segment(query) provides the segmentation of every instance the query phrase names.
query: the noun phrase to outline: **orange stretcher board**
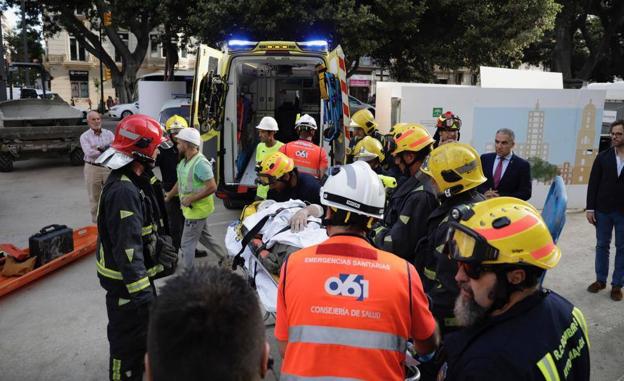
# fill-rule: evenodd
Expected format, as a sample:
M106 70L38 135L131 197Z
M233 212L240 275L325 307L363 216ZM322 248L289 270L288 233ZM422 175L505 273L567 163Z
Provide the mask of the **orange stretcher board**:
M97 234L97 229L95 225L73 230L74 250L51 261L44 265L18 277L5 277L0 274L0 298L9 293L15 290L33 282L62 267L84 256L95 252L96 248ZM17 256L29 253L29 248L20 249L11 244L0 244L0 250L12 255Z

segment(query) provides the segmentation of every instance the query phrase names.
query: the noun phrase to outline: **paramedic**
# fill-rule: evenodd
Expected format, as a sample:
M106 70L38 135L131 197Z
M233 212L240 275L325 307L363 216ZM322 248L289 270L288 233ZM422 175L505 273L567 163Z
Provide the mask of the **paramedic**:
M261 185L269 186L268 199L283 202L292 199L298 199L310 204L320 204L319 196L320 184L318 180L309 174L299 172L295 166L293 160L281 152L275 152L264 159L257 168L257 182Z
M167 202L171 201L175 196L179 195L182 212L185 218L181 241L181 258L183 267L193 267L195 255L198 241L209 251L216 255L221 263L227 256L225 250L212 236L208 230L207 219L214 211L214 193L217 187L215 182L211 164L199 150L201 140L199 131L194 128L184 128L177 135L177 148L183 157L177 167L177 182L165 198Z
M256 127L257 128L260 140L256 148L256 157L255 159L258 166L266 158L280 149L283 145L283 143L275 139L275 134L279 130L277 121L273 117L267 116L262 118L260 122ZM266 199L269 188L267 185L258 185L256 192L256 199Z
M185 270L182 275L171 279L162 288L151 313L147 340L146 371L148 381L190 380L218 380L223 381L248 380L252 381L264 378L268 371L269 345L266 341L263 317L256 293L243 277L227 269L204 265Z
M417 273L412 265L403 259L373 247L366 239L366 233L373 220L383 217L385 198L385 190L377 175L363 161L333 169L321 190L321 202L326 208L325 221L329 239L319 245L306 248L291 254L282 267L279 281L275 335L284 359L282 365L282 379L346 379L401 380L405 378L404 363L407 340L412 338L417 352L424 356L431 356L438 346L439 336Z
M118 124L112 145L97 159L97 163L112 169L103 189L98 210L98 247L96 253L96 266L101 285L106 291L106 303L109 322L107 330L110 347L109 379L114 380L141 380L144 368L143 357L145 352L149 308L155 297L153 279L164 271L173 269L177 260L177 252L174 248L170 237L160 233L165 231L154 188L150 183L151 170L158 152L158 147L164 140L159 122L147 116L138 114L125 118Z
M459 293L459 289L455 280L457 269L456 264L449 259L448 253L444 251L449 220L451 211L458 205L475 203L486 199L475 189L486 180L482 170L479 155L474 148L466 144L455 142L451 142L440 146L432 151L428 159L420 170L431 178L436 188L441 205L432 212L427 221L428 233L423 252L419 251L417 260L422 270L422 278L425 291L431 299L431 310L438 323L442 335L459 328L453 312L454 303Z
M450 223L448 247L458 265L456 280L461 290L455 305L455 314L461 325L466 327L447 336L445 342L447 364L442 366L437 380L484 380L501 381L554 380L585 381L590 380L590 366L588 325L581 311L555 292L541 288L540 281L545 271L554 268L561 258L561 251L554 243L548 229L537 210L527 202L512 197L499 197L468 206L460 207L450 213L454 220Z
M285 154L293 160L299 172L309 174L318 179L322 178L328 166L328 156L324 148L317 145L312 142L317 128L316 120L308 114L305 114L296 121L295 128L299 136L299 140L293 141L282 146L279 151Z
M427 218L438 205L435 192L428 176L419 172L420 166L430 153L433 140L431 136L425 128L419 124L401 123L393 127L394 145L392 154L396 163L407 178L395 189L390 198L383 222L377 224L371 235L376 247L393 253L409 261L414 261L417 244L427 234Z

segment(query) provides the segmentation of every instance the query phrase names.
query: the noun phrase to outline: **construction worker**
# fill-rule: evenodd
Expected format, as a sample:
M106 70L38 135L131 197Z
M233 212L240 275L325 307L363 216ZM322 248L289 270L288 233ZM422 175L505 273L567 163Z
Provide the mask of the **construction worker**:
M201 139L199 131L194 128L183 128L177 135L177 149L183 157L177 167L177 182L172 189L166 196L165 200L170 203L174 197L179 196L182 212L185 218L181 241L181 255L182 265L186 268L193 267L197 243L200 242L222 262L228 256L224 248L213 238L208 229L207 219L214 211L214 193L217 188L212 169L212 165L199 150L201 145Z
M107 329L110 346L109 380L142 380L144 355L146 350L146 340L149 308L155 297L154 278L165 270L169 271L173 269L177 260L177 252L173 246L170 237L161 233L165 230L156 196L163 189L155 190L150 183L152 173L148 170L154 165L159 146L164 140L159 122L147 116L136 114L123 119L117 126L114 140L111 146L95 162L112 170L103 188L98 209L97 223L98 227L98 245L96 253L96 266L101 285L106 291L106 303L109 322Z
M317 129L317 125L315 119L307 114L305 114L296 121L295 128L299 136L299 140L293 141L281 146L282 147L278 150L294 160L295 165L300 173L305 173L313 176L318 179L322 178L328 166L328 155L324 148L317 145L312 142L314 136Z
M438 147L432 151L429 157L419 170L431 178L438 192L438 197L441 203L430 215L427 221L428 229L427 239L420 244L417 250L416 267L421 275L425 291L431 299L431 309L443 335L459 327L453 313L453 307L459 291L455 278L457 270L456 264L449 259L448 254L443 251L445 244L451 210L458 205L475 203L486 199L476 188L486 180L482 170L479 155L475 149L467 144L452 142Z
M331 171L321 190L321 202L326 207L325 222L329 239L320 244L300 250L290 255L282 267L279 281L275 333L283 359L281 373L282 379L330 379L405 380L404 363L407 340L412 339L418 354L428 357L436 350L439 339L435 323L428 309L428 303L415 268L406 261L390 253L376 249L367 241L366 232L375 220L383 217L386 192L377 175L364 162L356 162Z
M320 183L317 179L310 175L305 173L300 173L294 164L294 160L280 152L275 152L264 159L256 169L257 173L257 184L269 187L267 198L279 202L284 202L293 199L298 199L313 204L320 204L319 193Z
M277 121L273 117L267 116L262 118L260 122L256 127L257 128L260 140L256 148L256 162L258 166L265 158L278 151L285 144L275 139L275 134L279 130ZM269 187L265 185L258 185L256 192L256 199L266 199Z
M392 154L397 165L406 178L391 195L383 221L376 226L371 235L376 247L393 253L412 262L415 257L415 250L419 241L427 234L427 218L438 205L436 194L428 177L419 172L419 168L431 151L433 140L431 136L425 128L419 124L401 123L393 127L394 141Z
M590 380L590 366L588 325L581 311L555 292L541 288L540 283L545 271L554 268L562 257L539 213L528 203L517 198L499 197L468 206L460 207L450 213L454 220L450 223L448 248L458 267L456 280L461 290L455 305L457 319L465 328L445 337L446 361L438 376L438 380L486 380L499 381L554 380L585 381Z
M159 154L156 160L156 165L160 168L162 176L162 185L165 192L170 192L173 188L177 181L177 166L180 160L180 155L176 145L175 137L184 128L188 128L188 123L185 118L178 115L174 115L165 122L165 130L169 140L161 145ZM180 247L181 237L184 224L184 217L181 209L179 197L175 196L170 201L165 203L169 224L169 230L173 240L174 245L178 250Z
M433 145L436 147L446 143L455 141L459 141L460 135L460 130L462 123L461 119L450 111L447 111L439 116L436 121L436 131L434 135L435 144Z

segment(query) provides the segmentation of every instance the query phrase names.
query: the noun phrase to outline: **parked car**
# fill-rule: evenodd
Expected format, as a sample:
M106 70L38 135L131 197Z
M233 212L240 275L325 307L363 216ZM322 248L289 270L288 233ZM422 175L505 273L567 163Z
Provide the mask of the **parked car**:
M178 115L184 117L190 125L190 105L191 101L190 98L174 98L164 103L160 111L158 120L163 127L167 120L174 115Z
M370 110L373 115L375 114L375 107L369 104L363 102L353 96L349 95L349 102L350 112L352 116L355 112L356 112L362 109L366 109Z
M108 112L109 116L115 119L122 119L128 116L139 113L139 101L136 102L116 105L110 108Z

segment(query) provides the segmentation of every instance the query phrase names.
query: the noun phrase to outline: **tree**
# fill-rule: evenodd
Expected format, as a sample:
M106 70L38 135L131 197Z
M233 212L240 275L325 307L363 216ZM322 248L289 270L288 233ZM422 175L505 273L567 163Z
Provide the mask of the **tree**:
M136 76L146 54L150 40L150 32L162 23L158 10L160 0L126 0L122 1L104 0L85 1L81 0L42 0L35 2L28 2L28 9L31 14L42 15L46 35L53 35L63 29L73 36L88 52L102 61L104 65L110 69L112 77L112 83L116 90L121 102L128 102L135 98L136 92ZM103 37L109 40L114 47L116 54L121 57L121 67L117 66L114 58L103 49L98 36L98 29L105 12L112 12L112 24L107 26L102 25ZM132 52L126 43L118 34L122 31L126 31L134 36L136 40L136 46ZM8 0L9 5L15 5L20 0Z
M564 80L571 84L578 84L583 81L591 80L600 81L609 81L624 75L624 2L617 0L557 0L562 6L562 10L557 16L554 30L545 34L541 40L528 47L525 51L525 61L535 64L541 64L553 71L557 71L562 73Z
M418 1L404 0L391 1L383 0L339 0L331 2L284 0L259 0L252 2L237 0L198 1L187 22L201 41L210 43L219 42L234 36L247 36L254 39L273 39L298 40L324 35L333 45L342 44L353 72L360 56L368 55L381 65L390 69L397 80L432 80L435 65L451 69L464 66L475 68L481 64L498 65L511 65L520 61L524 47L541 38L544 32L552 27L559 7L554 0L422 0Z
M37 19L26 15L25 19L26 31L26 40L28 57L24 58L23 31L23 22L20 18L15 28L9 31L5 37L7 47L8 47L7 55L11 62L41 62L44 54L44 50L42 44L42 37L41 32L33 27L38 23ZM13 74L11 79L14 85L30 83L34 83L39 74L39 70L20 70ZM25 75L28 75L29 81L25 82Z
M553 178L559 174L559 170L557 166L537 157L532 157L527 160L530 162L532 178L545 183L551 182Z

